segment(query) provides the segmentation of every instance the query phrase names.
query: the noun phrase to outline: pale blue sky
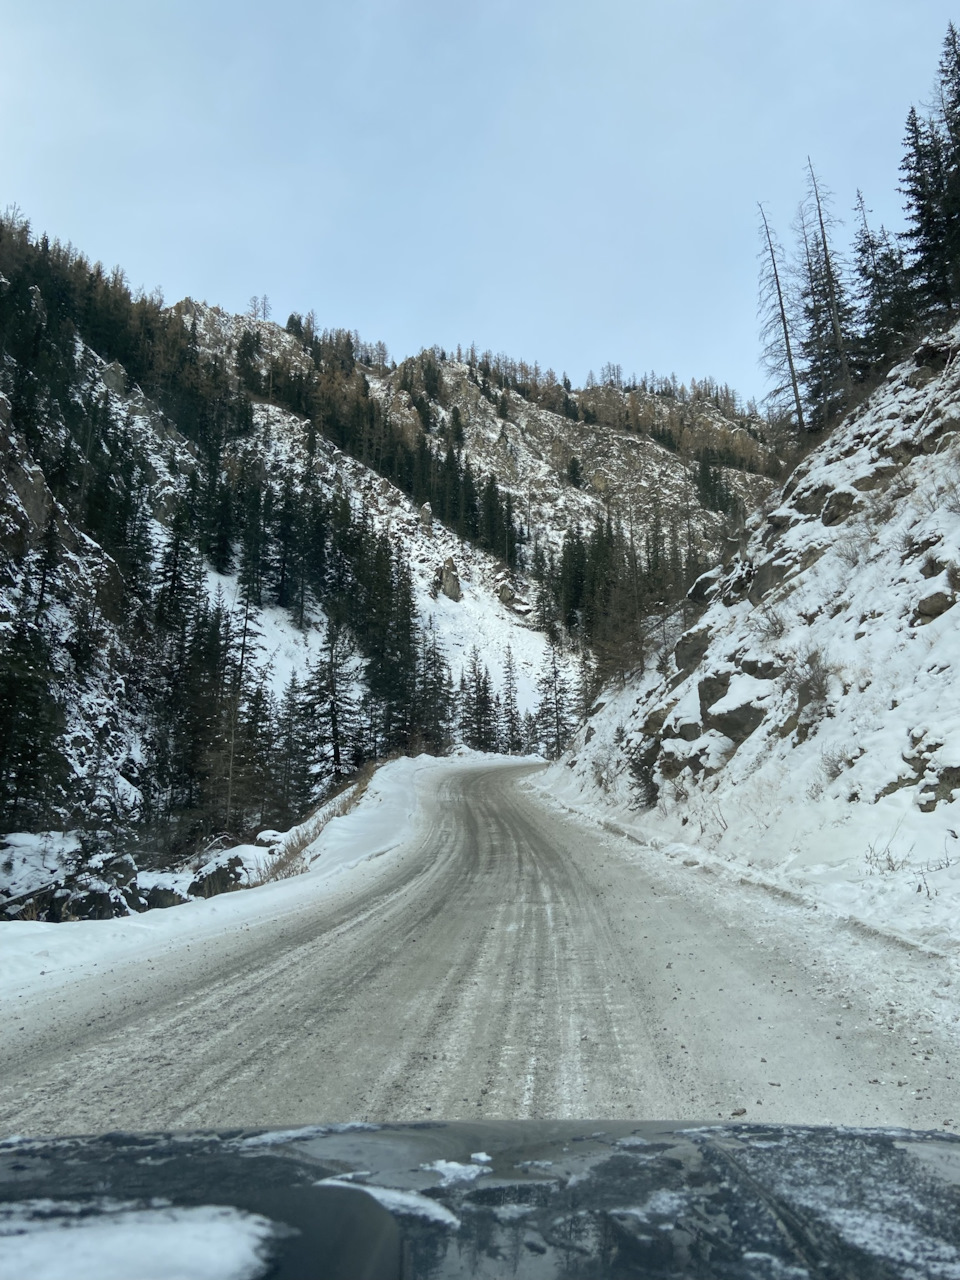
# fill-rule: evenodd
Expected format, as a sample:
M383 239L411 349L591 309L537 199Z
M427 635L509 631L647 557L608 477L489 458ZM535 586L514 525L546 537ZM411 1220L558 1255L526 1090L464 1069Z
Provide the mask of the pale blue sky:
M355 328L399 359L425 345L476 344L568 372L576 384L610 360L630 370L717 377L748 395L761 392L756 321L756 201L761 198L784 239L799 196L808 152L847 220L859 185L878 220L899 226L898 168L907 107L929 98L951 6L934 0L808 0L648 3L644 0L492 0L474 6L425 0L275 0L271 6L233 1L0 0L4 73L0 81L0 207L16 202L34 225L127 272L132 285L161 286L169 302L187 294L242 311L253 292L270 295L276 320L313 307L321 325Z

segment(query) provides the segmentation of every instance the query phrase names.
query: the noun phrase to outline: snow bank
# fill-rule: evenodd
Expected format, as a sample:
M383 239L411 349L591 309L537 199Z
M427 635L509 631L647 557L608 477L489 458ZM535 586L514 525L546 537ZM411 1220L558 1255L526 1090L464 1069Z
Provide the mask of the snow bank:
M350 883L351 874L368 860L394 852L415 835L422 785L430 784L435 774L451 767L449 760L428 756L391 761L376 772L360 804L350 813L330 820L315 841L303 851L310 870L293 878L161 910L107 920L48 923L16 920L4 924L0 938L0 986L8 996L38 985L43 989L96 970L101 972L127 960L160 953L170 947L188 944L191 938L209 938L278 918ZM490 757L467 752L457 757L457 766L489 763Z

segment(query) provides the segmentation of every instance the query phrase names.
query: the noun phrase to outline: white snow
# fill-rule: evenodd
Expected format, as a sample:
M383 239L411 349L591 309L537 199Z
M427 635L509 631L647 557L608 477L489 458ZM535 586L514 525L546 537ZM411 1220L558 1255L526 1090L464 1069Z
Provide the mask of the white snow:
M363 1183L361 1188L392 1212L423 1218L457 1230L461 1225L459 1219L446 1206L431 1198L416 1192ZM358 1184L345 1179L327 1178L316 1185L349 1187L356 1190Z
M660 1189L652 1193L641 1205L610 1209L611 1213L635 1217L644 1221L649 1221L651 1217L672 1219L689 1207L689 1198L681 1193Z
M379 1126L362 1122L344 1122L346 1123L303 1126L293 1129L267 1131L235 1140L235 1144L243 1149L265 1147L297 1141L307 1141L332 1134L341 1134L360 1131L375 1132Z
M68 1273L72 1280L256 1280L270 1269L264 1249L278 1228L266 1218L228 1207L210 1206L183 1208L164 1206L137 1208L100 1203L93 1215L86 1206L46 1200L0 1205L0 1280L61 1280Z
M667 649L661 665L606 693L564 759L535 782L557 801L631 836L639 858L674 859L799 896L800 900L944 957L943 988L932 993L946 1020L960 1021L956 989L960 936L960 629L960 482L960 365L952 354L943 370L918 388L912 360L898 367L874 395L815 449L793 474L776 508L754 518L744 550L714 579L719 588L701 616L686 625L707 635L706 655L694 668L678 671ZM760 725L734 742L731 713L754 707ZM960 347L960 327L950 334L945 350ZM658 793L644 795L643 768ZM706 676L717 676L717 686L700 687Z
M445 1187L461 1183L469 1183L484 1175L490 1174L491 1170L483 1164L474 1163L466 1164L440 1159L421 1165L422 1170L439 1174L441 1186Z
M74 869L80 848L79 838L73 833L50 832L40 834L15 832L0 836L0 869L3 886L10 896L17 896L53 882Z
M314 895L328 893L333 885L368 859L388 854L410 839L416 828L420 785L429 785L428 774L449 767L449 761L429 756L393 760L376 771L362 803L349 814L331 819L304 853L310 869L302 876L174 907L108 920L74 921L57 924L32 921L5 922L0 940L0 988L9 993L15 989L22 994L36 985L47 988L98 968L102 971L129 958L162 953L165 948L187 942L192 935L205 938L256 925L259 921L276 918ZM457 758L460 766L489 763L489 757L466 752Z
M908 1276L927 1277L931 1280L960 1280L960 1253L949 1243L931 1236L912 1224L899 1221L890 1213L868 1213L862 1210L823 1205L820 1210L846 1242L888 1264L900 1265Z

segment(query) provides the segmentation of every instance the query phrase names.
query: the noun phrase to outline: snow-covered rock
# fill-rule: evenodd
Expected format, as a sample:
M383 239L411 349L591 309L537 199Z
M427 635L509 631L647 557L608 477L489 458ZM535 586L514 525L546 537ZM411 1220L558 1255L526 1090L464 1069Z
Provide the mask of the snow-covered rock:
M842 911L938 947L958 948L960 936L960 637L954 611L960 578L960 327L926 343L797 467L773 507L753 518L743 553L697 583L685 608L687 628L659 663L622 690L609 691L550 783L570 804L616 808L634 832L661 848L687 843L751 875L808 893Z

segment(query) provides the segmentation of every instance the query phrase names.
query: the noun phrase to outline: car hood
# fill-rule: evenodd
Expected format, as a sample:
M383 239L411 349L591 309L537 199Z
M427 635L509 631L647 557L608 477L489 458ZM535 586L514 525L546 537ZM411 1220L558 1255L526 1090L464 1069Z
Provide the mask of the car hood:
M6 1140L0 1151L0 1275L103 1277L108 1264L128 1280L170 1276L199 1280L295 1280L395 1280L399 1277L755 1277L759 1280L810 1277L960 1276L960 1137L902 1130L740 1125L521 1121L517 1122L322 1125L275 1132L110 1134L93 1137Z

